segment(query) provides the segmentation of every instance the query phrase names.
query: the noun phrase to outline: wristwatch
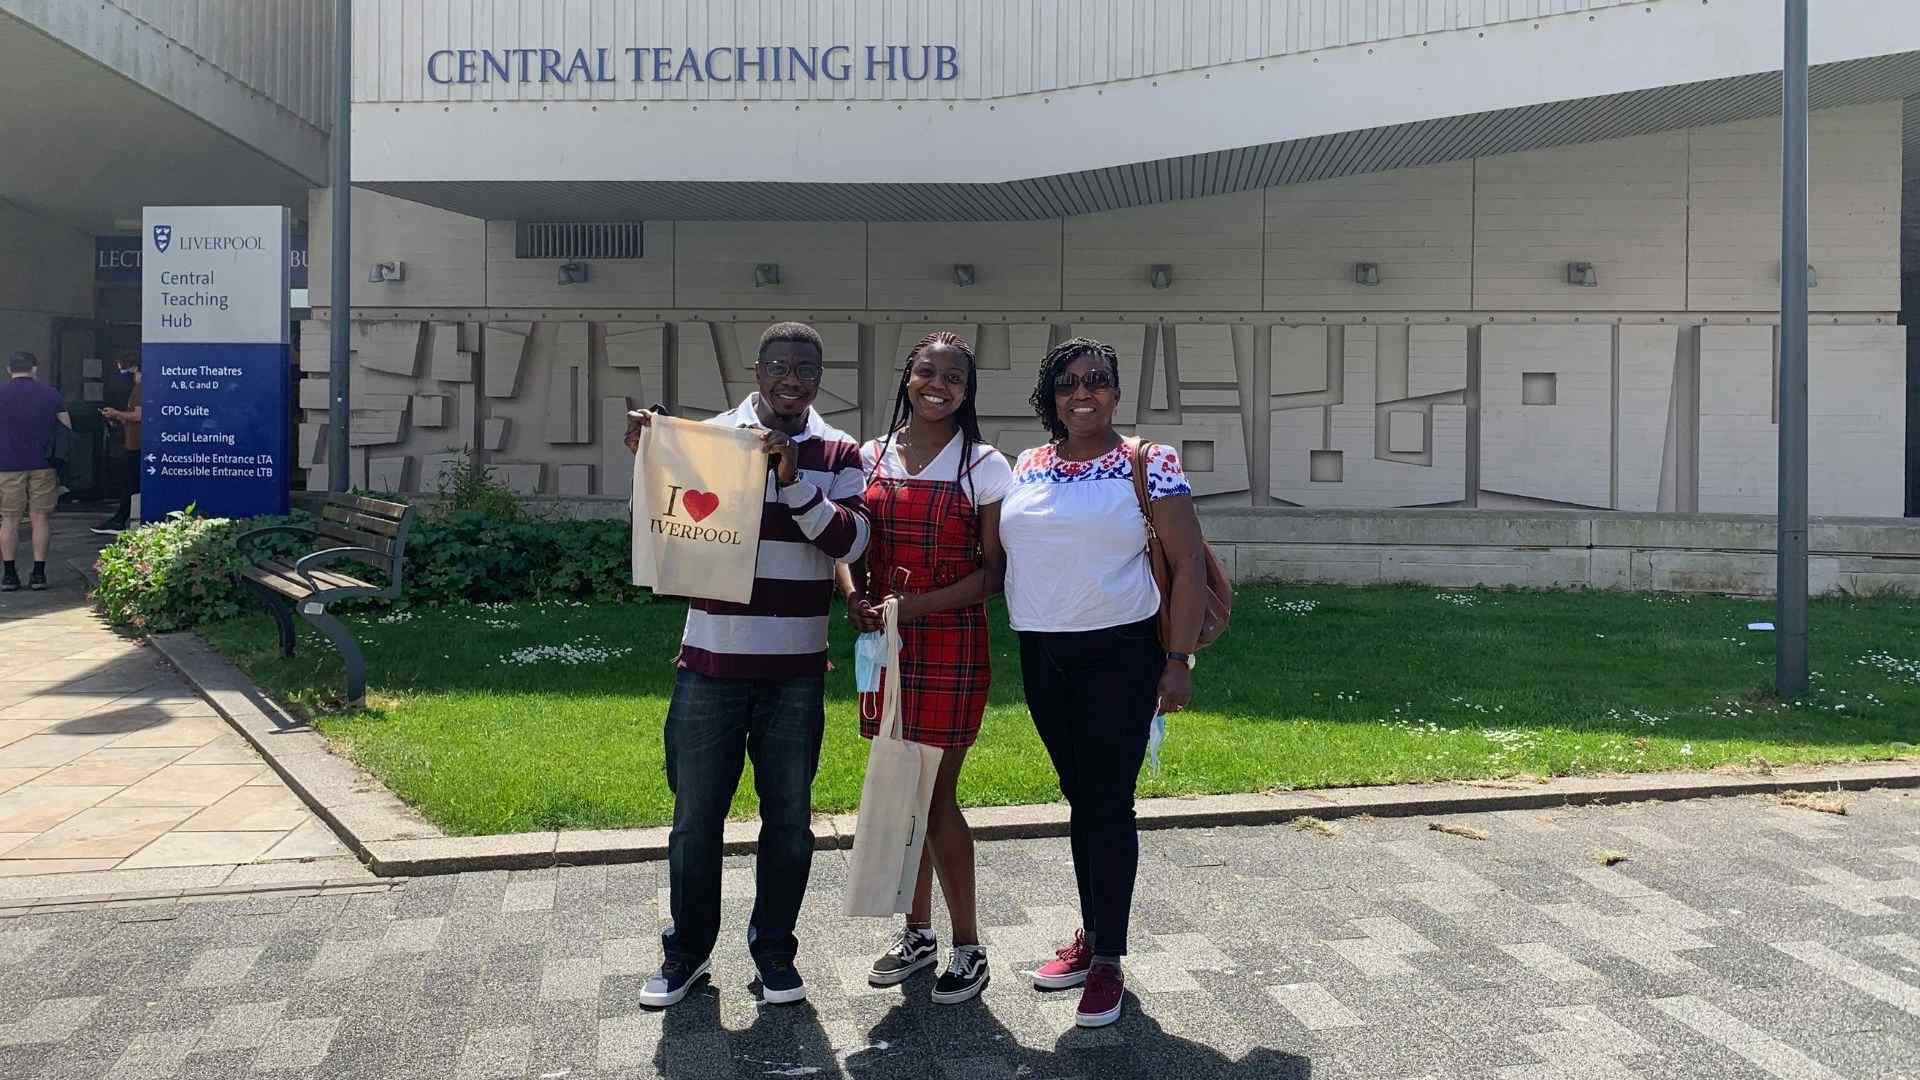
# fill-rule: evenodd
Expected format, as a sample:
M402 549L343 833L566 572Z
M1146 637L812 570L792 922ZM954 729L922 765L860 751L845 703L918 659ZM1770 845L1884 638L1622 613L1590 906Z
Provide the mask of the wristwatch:
M1187 653L1170 650L1166 652L1166 659L1171 662L1180 662L1192 668L1194 659L1192 655Z

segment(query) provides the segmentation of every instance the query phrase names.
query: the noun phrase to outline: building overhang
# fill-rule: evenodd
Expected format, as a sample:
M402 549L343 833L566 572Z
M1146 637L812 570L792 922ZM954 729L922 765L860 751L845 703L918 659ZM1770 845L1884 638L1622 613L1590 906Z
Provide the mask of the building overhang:
M1571 144L1778 115L1781 80L1777 71L1401 123L1040 177L992 182L814 182L542 178L488 179L484 175L436 180L360 180L361 187L486 219L875 220L1028 220L1058 217ZM1818 65L1811 73L1811 101L1817 109L1920 96L1920 50ZM1909 160L1920 142L1920 110L1908 109L1905 123Z

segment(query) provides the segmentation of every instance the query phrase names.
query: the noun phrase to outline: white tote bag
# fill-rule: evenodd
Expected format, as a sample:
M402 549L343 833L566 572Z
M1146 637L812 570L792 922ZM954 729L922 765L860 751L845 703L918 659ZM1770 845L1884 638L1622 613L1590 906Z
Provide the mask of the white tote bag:
M632 509L632 581L663 595L746 603L752 598L769 462L755 430L683 420L656 414L642 431L634 461Z
M889 600L884 606L886 661L883 683L885 701L876 736L872 740L860 804L845 896L845 915L890 916L907 912L911 906L925 840L925 825L944 750L899 738L901 691L899 668L900 650L896 601Z

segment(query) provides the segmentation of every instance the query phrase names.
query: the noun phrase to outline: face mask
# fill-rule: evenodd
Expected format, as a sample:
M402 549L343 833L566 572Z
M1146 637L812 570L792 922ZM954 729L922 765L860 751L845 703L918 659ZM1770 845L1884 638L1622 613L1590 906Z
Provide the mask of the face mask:
M1160 775L1160 749L1165 736L1166 720L1163 714L1156 712L1151 721L1147 750L1149 761L1150 776L1157 779Z
M855 645L856 688L859 693L875 693L880 691L886 653L886 639L882 632L868 632L859 636Z

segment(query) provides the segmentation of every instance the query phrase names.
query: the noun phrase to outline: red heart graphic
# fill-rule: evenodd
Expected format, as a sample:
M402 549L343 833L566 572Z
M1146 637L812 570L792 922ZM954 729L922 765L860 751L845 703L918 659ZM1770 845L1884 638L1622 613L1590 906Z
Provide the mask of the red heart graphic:
M682 504L694 522L700 522L716 510L720 500L715 493L694 490L687 490L682 497Z

